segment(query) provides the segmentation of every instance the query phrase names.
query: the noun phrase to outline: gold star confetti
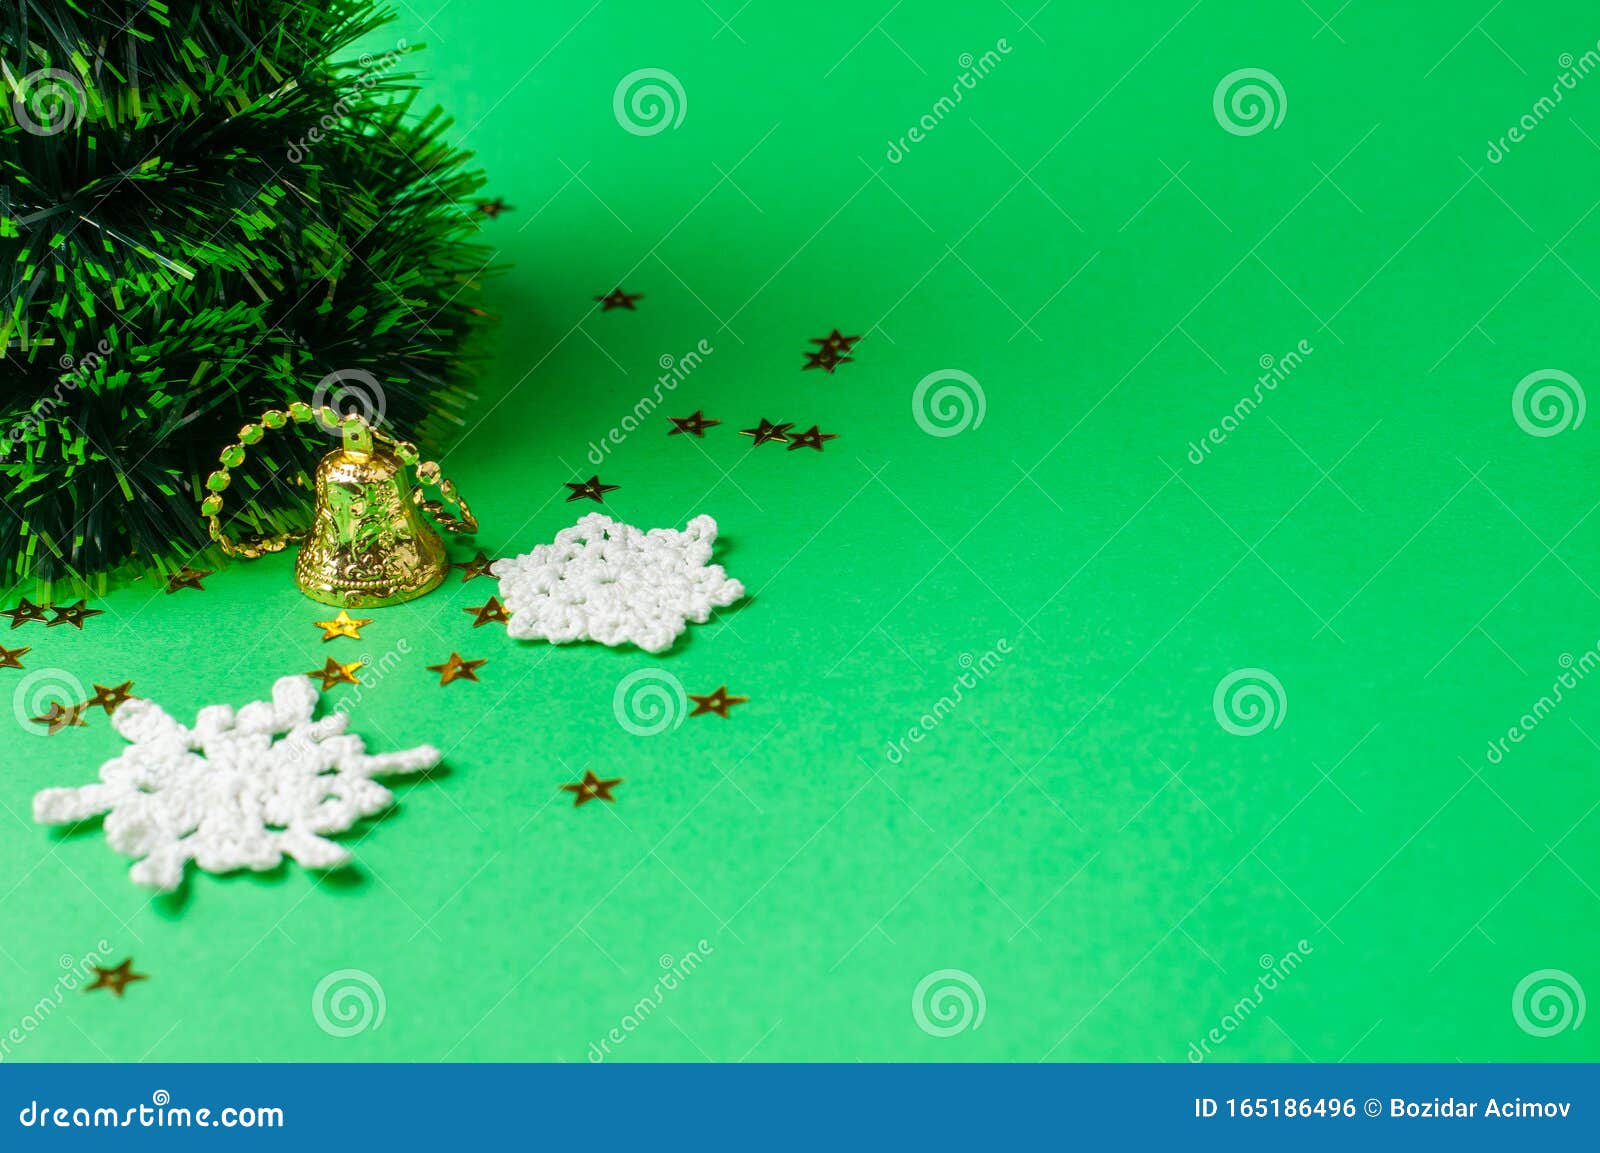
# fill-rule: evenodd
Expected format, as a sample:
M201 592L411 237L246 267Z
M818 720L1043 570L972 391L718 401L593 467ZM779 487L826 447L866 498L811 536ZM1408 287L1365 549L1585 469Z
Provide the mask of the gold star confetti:
M709 713L713 713L725 719L729 716L729 708L747 702L750 698L729 696L725 685L718 688L714 693L706 695L689 694L689 699L695 702L696 707L689 713L691 717Z
M337 684L344 683L356 685L360 683L354 674L365 664L361 661L342 663L328 657L322 670L312 670L305 675L320 679L322 683L321 687L325 691Z
M47 735L54 735L69 727L87 727L87 723L81 716L87 705L64 706L62 702L57 701L52 703L48 711L43 715L30 718L31 722L47 726Z
M802 371L820 367L831 375L839 364L852 362L853 358L835 351L828 347L823 347L817 351L804 353L808 362L802 367Z
M601 303L603 312L619 308L630 310L636 310L633 301L642 298L643 294L628 294L619 287L604 296L594 296L594 300Z
M85 992L103 988L109 989L119 997L123 995L125 987L132 982L147 980L147 975L133 972L131 967L133 962L130 957L114 968L108 969L92 965L97 980L85 987Z
M96 615L102 615L103 610L89 609L85 607L85 601L81 599L73 605L65 607L56 607L52 606L53 618L47 622L47 628L62 624L71 624L81 631L83 627L83 620Z
M169 575L165 590L169 594L187 588L203 591L202 579L213 574L213 570L197 570L184 566L179 571Z
M371 618L357 619L351 618L346 610L342 609L334 619L313 622L315 626L325 630L322 638L324 642L340 637L360 639L360 628L373 622Z
M14 649L10 649L0 645L0 669L9 668L22 669L23 667L19 658L30 650L30 645Z
M45 621L48 606L40 606L34 604L24 597L20 602L17 608L0 612L0 614L11 618L11 628L15 629L26 623L33 621Z
M707 428L718 425L723 422L718 420L708 419L703 416L703 411L698 409L689 417L668 417L675 427L668 432L669 437L687 433L703 439Z
M823 441L837 438L838 434L821 433L818 426L814 424L810 429L804 432L795 434L789 444L788 451L793 451L802 447L812 448L819 452L823 451Z
M571 482L564 482L566 487L572 490L567 499L568 503L583 499L590 499L597 503L603 503L603 497L604 493L616 490L620 486L614 485L606 485L600 482L598 476L592 476L588 481L579 483Z
M97 706L101 707L109 716L123 703L133 698L129 691L134 683L130 680L110 688L94 683L95 695L79 707L86 709Z
M493 622L504 623L509 619L509 615L496 597L491 596L485 605L464 608L463 611L475 614L475 620L472 627L480 627L485 624Z
M491 567L496 561L488 556L480 549L472 560L465 562L456 562L449 565L450 569L458 569L463 570L462 583L480 576L492 576Z
M583 781L562 785L561 789L575 794L574 806L578 807L590 800L599 799L611 803L615 803L610 791L622 783L622 779L599 779L590 770L585 770Z
M823 338L814 338L809 342L822 346L823 351L845 354L850 352L853 345L860 340L861 336L847 336L841 333L839 329L835 328L828 336Z
M792 422L774 424L762 417L757 428L741 430L741 435L754 437L754 447L770 441L781 443L786 443L788 439L787 434L792 427Z
M441 673L440 686L448 685L459 679L478 682L476 670L487 663L487 659L464 660L453 650L448 661L439 665L427 666L428 671Z
M475 205L476 210L492 219L505 212L514 210L514 207L505 203L502 198L497 196L493 201L478 201Z

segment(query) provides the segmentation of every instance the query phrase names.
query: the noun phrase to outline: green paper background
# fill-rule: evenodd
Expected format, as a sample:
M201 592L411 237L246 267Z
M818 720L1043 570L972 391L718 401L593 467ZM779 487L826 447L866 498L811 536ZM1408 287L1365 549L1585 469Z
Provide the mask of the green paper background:
M0 773L0 1027L7 1060L582 1060L652 992L668 959L701 950L702 964L611 1049L632 1060L1185 1060L1213 1028L1216 1060L1597 1059L1594 1023L1540 1038L1518 1026L1512 991L1541 968L1599 990L1600 680L1581 681L1497 764L1485 752L1600 641L1600 561L1592 419L1553 436L1529 436L1512 416L1512 390L1538 369L1599 377L1600 78L1586 75L1541 115L1534 106L1600 35L1592 7L1169 0L1133 5L958 3L673 4L409 2L375 49L425 41L429 84L514 210L482 225L510 272L488 283L484 306L500 317L464 440L446 459L498 556L528 550L574 520L562 483L600 473L609 513L645 527L716 517L720 559L754 594L665 654L514 643L462 613L494 590L481 579L375 615L362 640L321 643L286 556L236 566L170 597L148 582L109 595L83 632L32 625L4 635L37 668L134 688L187 721L203 703L250 701L330 655L392 662L363 692L352 726L380 750L438 743L448 770L398 787L398 809L352 834L357 866L325 878L293 865L264 876L195 876L179 898L151 898L94 829L59 835L28 820L36 789L85 782L121 744L103 717L52 738L12 728ZM650 667L703 694L725 683L750 703L652 737L630 735L612 713L618 681ZM644 66L670 70L686 93L682 124L646 137L622 130L611 104L619 79ZM1273 72L1287 96L1281 125L1250 136L1223 131L1212 108L1219 79L1246 66ZM384 990L382 1026L339 1038L317 1026L312 991L337 969L362 969ZM916 383L945 368L971 373L987 401L983 423L937 438L912 419ZM912 992L939 969L962 969L984 992L982 1024L943 1038L918 1027ZM1284 689L1276 727L1242 737L1218 724L1212 693L1236 668L1268 669ZM61 989L61 963L101 943L150 977L121 998ZM585 455L701 339L715 350L597 467ZM1012 651L898 764L885 751L1001 641ZM1187 454L1301 340L1312 352L1198 465ZM1002 37L1010 51L896 164L885 153ZM820 456L738 436L762 416L839 433ZM809 339L836 327L866 336L836 375L799 371ZM575 807L557 787L588 770L625 778L616 804ZM425 668L455 651L488 659L481 682L440 688ZM701 441L665 436L665 417L700 409L723 422ZM1300 966L1240 1017L1268 960L1295 951ZM591 298L619 284L644 296L635 312L598 312ZM1485 149L1528 113L1536 127L1492 164Z

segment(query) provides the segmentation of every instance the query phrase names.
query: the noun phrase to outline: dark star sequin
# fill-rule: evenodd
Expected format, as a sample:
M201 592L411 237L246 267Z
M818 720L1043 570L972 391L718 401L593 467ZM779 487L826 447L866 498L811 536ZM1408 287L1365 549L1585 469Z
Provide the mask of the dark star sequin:
M753 436L753 446L758 446L769 441L785 443L789 440L787 434L792 427L792 422L776 424L762 418L756 428L741 430L741 435Z
M571 492L567 499L568 503L583 499L588 499L598 503L603 503L603 495L607 492L616 490L619 486L615 485L607 485L600 482L598 476L593 476L586 482L564 482Z
M836 439L838 434L821 433L818 426L814 424L811 428L803 432L793 434L787 451L793 451L799 448L806 447L812 448L819 452L823 451L823 442L827 440Z
M702 410L697 409L693 414L687 417L668 417L675 427L668 432L668 436L673 436L688 433L700 438L704 438L705 429L723 423L718 420L704 418Z
M740 696L728 696L726 685L719 687L713 694L701 695L689 694L689 699L695 702L695 708L689 713L691 717L709 713L713 713L725 719L729 717L729 709L734 706L748 702L749 698Z
M579 807L591 800L599 799L613 804L615 799L611 794L611 790L623 783L621 778L613 779L599 779L590 770L585 770L584 779L580 782L561 785L561 789L575 794L574 806Z
M602 312L620 308L636 312L634 301L641 298L645 294L638 293L628 294L619 287L604 296L594 296L594 300L602 304Z

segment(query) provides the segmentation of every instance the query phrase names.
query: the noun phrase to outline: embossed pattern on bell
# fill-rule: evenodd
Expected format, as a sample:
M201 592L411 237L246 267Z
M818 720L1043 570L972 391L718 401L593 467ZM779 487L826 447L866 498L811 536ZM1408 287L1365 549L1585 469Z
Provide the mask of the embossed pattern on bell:
M446 553L440 536L413 502L401 462L390 452L380 449L369 454L334 451L322 460L316 472L313 521L295 566L297 583L306 595L325 604L355 608L396 604L418 597L440 585L447 570Z

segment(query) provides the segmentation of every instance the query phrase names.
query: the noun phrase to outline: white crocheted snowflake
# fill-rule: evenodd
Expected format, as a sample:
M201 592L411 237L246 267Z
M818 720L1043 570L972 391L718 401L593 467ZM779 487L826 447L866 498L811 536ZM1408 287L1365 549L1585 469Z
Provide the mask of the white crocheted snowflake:
M500 597L510 614L507 630L512 637L548 640L556 644L589 639L611 646L630 642L651 653L666 650L685 630L687 622L705 623L714 607L726 607L744 596L742 583L727 576L722 566L709 563L717 533L717 523L706 514L692 519L682 532L669 529L642 530L593 512L523 556L496 562L490 571L500 580Z
M201 708L192 729L182 726L158 706L146 700L132 699L116 708L110 723L131 745L100 769L100 784L42 790L34 797L33 816L41 824L65 824L105 814L103 829L110 847L138 861L130 870L134 882L160 890L177 889L189 860L207 872L272 869L286 855L311 868L330 868L348 862L350 851L324 836L349 830L359 819L379 813L393 802L392 793L371 779L375 775L419 772L438 763L441 754L429 745L377 756L365 754L362 738L344 733L348 719L343 712L312 721L319 693L306 676L287 676L275 682L272 702L254 702L236 711L225 704Z

